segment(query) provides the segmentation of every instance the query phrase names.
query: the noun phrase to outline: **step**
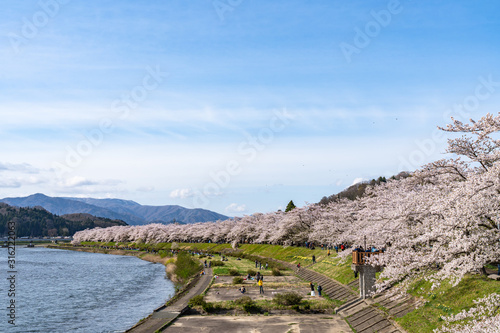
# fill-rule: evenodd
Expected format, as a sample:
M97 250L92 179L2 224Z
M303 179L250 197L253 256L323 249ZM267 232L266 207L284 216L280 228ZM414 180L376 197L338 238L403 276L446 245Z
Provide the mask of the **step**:
M375 314L377 315L368 320L360 324L356 325L352 325L358 333L363 333L364 331L369 332L370 332L369 328L376 325L381 323L385 324L386 323L390 323L387 319L378 314ZM383 325L384 327L388 325Z
M380 330L393 327L393 326L388 320L384 319L385 320L381 321L378 323L363 330L358 330L358 333L367 333L380 332Z
M366 313L362 316L352 319L353 317L348 318L350 324L354 327L359 327L370 321L376 319L381 316L378 313L372 309L370 310L373 310Z

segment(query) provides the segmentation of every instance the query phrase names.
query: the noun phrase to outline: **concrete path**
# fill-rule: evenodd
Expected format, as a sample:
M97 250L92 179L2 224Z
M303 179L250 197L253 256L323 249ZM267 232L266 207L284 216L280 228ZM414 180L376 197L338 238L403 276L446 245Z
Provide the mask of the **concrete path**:
M195 296L200 295L209 285L212 279L213 275L211 268L205 268L204 270L206 274L201 276L194 286L189 289L189 291L180 298L168 306L161 307L153 312L153 314L143 321L126 332L135 333L153 333L158 330L160 330L179 316L187 309L189 300Z
M261 316L184 316L179 318L163 332L169 333L196 333L200 332L207 333L297 333L301 332L314 333L347 333L352 331L343 319L338 316L324 315L323 315Z

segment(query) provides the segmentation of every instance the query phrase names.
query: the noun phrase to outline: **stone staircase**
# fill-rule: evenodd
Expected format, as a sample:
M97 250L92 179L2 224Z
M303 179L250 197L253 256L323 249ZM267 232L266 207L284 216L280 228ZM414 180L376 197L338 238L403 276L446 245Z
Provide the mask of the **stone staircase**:
M344 318L357 333L401 333L405 331L398 328L388 319L388 315L398 315L402 316L407 313L413 310L415 302L412 302L410 297L406 297L398 301L392 301L383 295L376 298L364 300L359 298L358 285L359 281L358 279L345 286L321 274L309 269L312 265L298 269L294 268L295 274L305 280L321 285L323 289L322 293L326 294L330 298L346 302L343 306L337 309L337 313ZM385 309L388 309L388 313L385 313L374 304L377 303Z
M277 260L273 260L293 270L298 277L322 286L322 293L333 299L340 300L346 302L335 311L347 321L353 330L358 333L404 333L405 331L390 320L389 318L399 318L412 311L420 304L420 301L408 295L402 298L396 300L384 293L378 295L373 298L368 298L364 300L359 298L359 278L351 282L347 285L343 285L336 281L321 274L309 269L313 264L297 269L296 266L290 263Z
M305 280L313 282L317 286L318 284L322 286L322 293L328 296L329 298L343 301L348 302L352 301L358 298L353 290L323 275L319 273L313 271L306 268L302 268L298 270L295 270L296 275Z

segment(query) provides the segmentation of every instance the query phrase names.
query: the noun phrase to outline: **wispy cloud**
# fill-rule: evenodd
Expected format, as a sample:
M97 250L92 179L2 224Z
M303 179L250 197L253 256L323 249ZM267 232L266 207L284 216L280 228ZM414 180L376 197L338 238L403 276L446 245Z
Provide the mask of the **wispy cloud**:
M231 214L240 214L246 211L246 205L244 204L231 203L230 205L225 208L226 213Z
M173 190L170 194L170 198L179 199L183 199L192 197L195 195L193 191L190 189L186 188L184 189L177 189Z
M8 163L4 163L0 162L0 171L12 171L24 173L35 174L39 173L40 171L39 169L27 163L16 164Z
M113 179L103 180L95 181L97 180L91 180L81 176L76 176L68 178L62 180L58 182L59 187L73 188L85 186L97 186L101 185L106 186L115 186L120 184L123 183L122 181Z

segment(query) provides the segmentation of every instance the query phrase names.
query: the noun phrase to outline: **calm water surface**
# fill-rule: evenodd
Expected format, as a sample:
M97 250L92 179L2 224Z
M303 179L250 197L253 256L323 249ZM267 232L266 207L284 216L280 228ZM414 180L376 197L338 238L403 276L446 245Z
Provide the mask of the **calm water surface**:
M172 297L174 293L174 286L165 276L164 265L150 263L134 257L110 255L39 248L25 248L18 246L16 250L16 262L15 297L8 297L9 282L7 248L0 248L0 332L41 332L45 333L72 332L123 332ZM11 299L15 299L16 311L15 327L8 323L8 307Z

